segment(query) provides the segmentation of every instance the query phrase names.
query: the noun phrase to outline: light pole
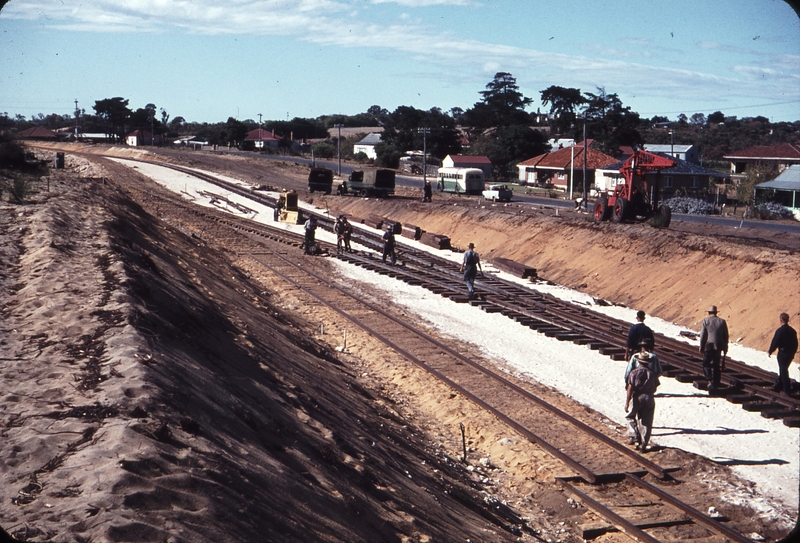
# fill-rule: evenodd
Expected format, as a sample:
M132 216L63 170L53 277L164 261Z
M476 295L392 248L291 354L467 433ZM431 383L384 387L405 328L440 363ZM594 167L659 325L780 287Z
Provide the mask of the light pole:
M338 132L337 141L337 145L338 167L338 175L341 176L341 154L340 150L341 134L341 129L343 126L343 124L335 124L333 128L337 128Z
M423 133L423 187L427 182L427 149L426 142L427 134L430 133L430 128L418 128L418 133Z

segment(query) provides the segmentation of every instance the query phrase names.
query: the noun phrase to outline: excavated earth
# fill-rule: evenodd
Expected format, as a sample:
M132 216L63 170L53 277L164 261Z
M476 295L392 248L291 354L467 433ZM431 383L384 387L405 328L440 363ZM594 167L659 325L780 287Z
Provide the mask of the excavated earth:
M552 477L564 473L531 444L499 445L511 436L467 402L442 402L453 396L410 369L397 372L397 361L363 337L354 337L350 354L335 352L336 340L314 332L334 320L273 278L258 276L243 259L224 247L209 246L129 185L149 182L105 161L99 155L147 158L146 151L64 146L69 166L36 183L38 191L25 206L0 202L0 380L0 526L21 541L580 541L578 525L599 521L560 492ZM696 329L707 305L716 304L740 343L763 350L782 310L800 321L800 244L795 236L676 223L667 231L643 225L593 225L585 215L545 208L481 205L477 201L436 195L433 204L423 204L412 191L401 191L397 198L381 201L313 195L315 204L359 217L377 214L449 236L458 248L474 241L485 260L501 256L531 265L548 280ZM774 540L786 535L786 522L775 524L742 506L724 505L714 497L727 489L749 487L722 466L670 449L661 460L684 466L684 476L703 482L700 502L714 503L743 530ZM165 153L167 160L277 187L303 189L306 167L207 153ZM560 407L601 427L609 421L541 387ZM472 463L460 463L459 421L466 421ZM627 537L611 533L598 541L628 541ZM491 457L498 466L476 460Z

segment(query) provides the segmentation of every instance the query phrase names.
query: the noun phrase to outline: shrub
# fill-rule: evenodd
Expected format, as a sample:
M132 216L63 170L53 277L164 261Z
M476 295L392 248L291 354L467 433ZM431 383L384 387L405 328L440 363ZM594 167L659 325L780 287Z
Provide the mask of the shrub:
M756 205L751 212L752 218L763 220L770 220L791 219L795 217L790 210L779 204L774 202L768 202L768 203Z

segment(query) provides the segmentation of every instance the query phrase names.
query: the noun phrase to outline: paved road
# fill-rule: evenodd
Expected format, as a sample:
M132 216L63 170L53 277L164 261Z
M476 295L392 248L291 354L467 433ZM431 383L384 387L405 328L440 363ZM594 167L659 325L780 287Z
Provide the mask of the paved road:
M796 233L800 236L800 223L795 224L780 222L745 220L726 217L679 214L672 214L672 220L696 223L706 223L735 228L744 228L759 229L774 232ZM514 195L514 202L551 207L566 208L574 208L573 201L555 198L548 198L525 195ZM260 157L266 159L287 161L309 165L313 162L309 158L255 154L249 151L219 150L226 153ZM422 189L423 181L421 176L397 175L397 185L406 187ZM336 173L339 168L338 160L329 160L315 159L316 166L329 168ZM353 170L354 166L341 164L341 175L346 178ZM358 165L355 169L361 168ZM435 178L431 178L434 183Z

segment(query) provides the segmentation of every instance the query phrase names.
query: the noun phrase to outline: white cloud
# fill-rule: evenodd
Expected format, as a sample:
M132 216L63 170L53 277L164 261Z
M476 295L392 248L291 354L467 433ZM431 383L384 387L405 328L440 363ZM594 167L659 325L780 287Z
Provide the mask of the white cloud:
M386 4L388 3L411 7L425 7L443 5L466 6L471 6L480 5L476 2L471 0L371 0L371 3L376 4Z

